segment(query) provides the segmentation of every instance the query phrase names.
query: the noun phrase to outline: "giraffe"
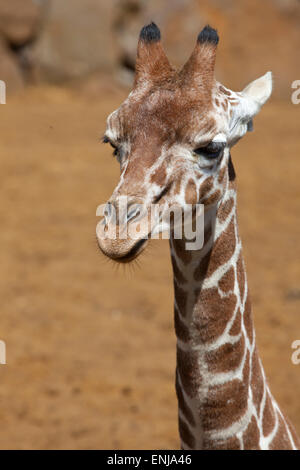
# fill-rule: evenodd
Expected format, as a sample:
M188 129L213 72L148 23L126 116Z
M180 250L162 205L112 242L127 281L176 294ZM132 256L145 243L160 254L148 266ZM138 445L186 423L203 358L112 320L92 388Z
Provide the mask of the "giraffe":
M127 197L129 202L124 213L117 222L120 230L136 223L136 205L142 200L146 208L143 220L148 218L147 208L152 204L176 204L183 208L188 205L204 204L204 243L199 250L186 250L186 239L176 239L170 225L170 248L174 282L174 318L177 341L176 391L178 402L178 417L181 448L186 450L201 449L229 449L234 450L263 449L300 449L300 443L292 425L281 411L270 391L256 345L251 306L236 212L236 177L231 157L231 149L252 127L252 120L272 93L272 76L271 72L252 82L241 92L233 92L215 80L214 73L216 52L219 39L217 31L207 25L200 33L191 56L180 71L170 65L162 46L159 27L152 23L142 28L138 43L134 88L122 105L108 117L104 141L111 144L120 166L121 174L120 179L109 201L104 218L97 233L99 247L105 255L118 262L130 262L142 252L149 240L149 233L142 227L138 238L110 237L111 226L109 216L112 209L118 207L123 196Z

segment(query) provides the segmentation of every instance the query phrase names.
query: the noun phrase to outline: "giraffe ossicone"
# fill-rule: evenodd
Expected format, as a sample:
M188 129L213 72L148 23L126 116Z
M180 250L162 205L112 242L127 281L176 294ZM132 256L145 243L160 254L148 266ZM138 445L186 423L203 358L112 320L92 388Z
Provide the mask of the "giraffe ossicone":
M204 208L204 245L198 250L186 250L186 240L171 236L170 247L174 278L174 310L177 345L176 389L179 408L179 429L182 449L297 449L300 445L293 427L281 412L269 389L257 349L245 269L237 222L235 173L230 153L231 148L252 128L252 120L272 93L272 76L270 72L251 83L242 92L233 92L216 81L214 74L217 44L219 40L217 32L208 26L200 33L190 58L181 70L174 69L170 64L162 47L159 28L153 23L142 29L138 45L134 88L122 105L108 117L105 141L112 145L121 169L120 179L108 203L116 209L124 195L129 199L127 214L118 221L119 227L135 223L135 214L132 208L142 199L146 209L143 217L148 218L148 209L153 204L177 205L183 209L188 205L202 204ZM148 241L142 229L138 239L129 237L122 239L104 236L110 230L109 223L104 222L98 236L99 245L104 254L120 262L129 262L141 253Z

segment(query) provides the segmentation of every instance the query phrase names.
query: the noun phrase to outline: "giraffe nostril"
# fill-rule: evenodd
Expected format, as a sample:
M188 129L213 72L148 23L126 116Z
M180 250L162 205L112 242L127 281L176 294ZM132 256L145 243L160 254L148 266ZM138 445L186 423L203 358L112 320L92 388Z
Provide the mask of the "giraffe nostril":
M134 205L130 207L127 213L126 222L133 221L131 220L136 219L142 215L142 209L140 204L134 204Z
M106 205L104 213L105 216L109 217L111 215L112 211L112 203L110 202L109 201Z
M113 211L113 206L111 202L108 202L105 207L104 214L105 223L107 223L110 219L112 215Z

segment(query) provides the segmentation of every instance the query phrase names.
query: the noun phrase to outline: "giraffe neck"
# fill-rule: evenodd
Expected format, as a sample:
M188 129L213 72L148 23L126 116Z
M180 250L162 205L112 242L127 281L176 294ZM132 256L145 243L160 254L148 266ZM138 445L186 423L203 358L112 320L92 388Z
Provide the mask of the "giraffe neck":
M293 431L289 428L267 386L263 369L257 353L250 301L240 239L238 232L236 208L236 190L234 182L230 182L222 201L205 214L205 232L203 249L196 251L185 251L185 240L170 240L174 279L175 301L175 327L177 338L177 355L176 386L179 408L179 428L182 448L187 449L234 449L285 448L291 448L295 446L292 435Z

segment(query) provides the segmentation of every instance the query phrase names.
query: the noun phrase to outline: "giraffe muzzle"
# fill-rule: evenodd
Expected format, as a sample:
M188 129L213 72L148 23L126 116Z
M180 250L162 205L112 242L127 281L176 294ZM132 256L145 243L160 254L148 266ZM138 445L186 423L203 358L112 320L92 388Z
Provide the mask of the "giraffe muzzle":
M126 201L127 198L121 196L108 202L104 211L104 217L97 227L97 238L98 244L102 252L111 259L121 263L127 263L133 260L142 252L148 241L149 233L149 217L148 212L144 205L136 200Z

